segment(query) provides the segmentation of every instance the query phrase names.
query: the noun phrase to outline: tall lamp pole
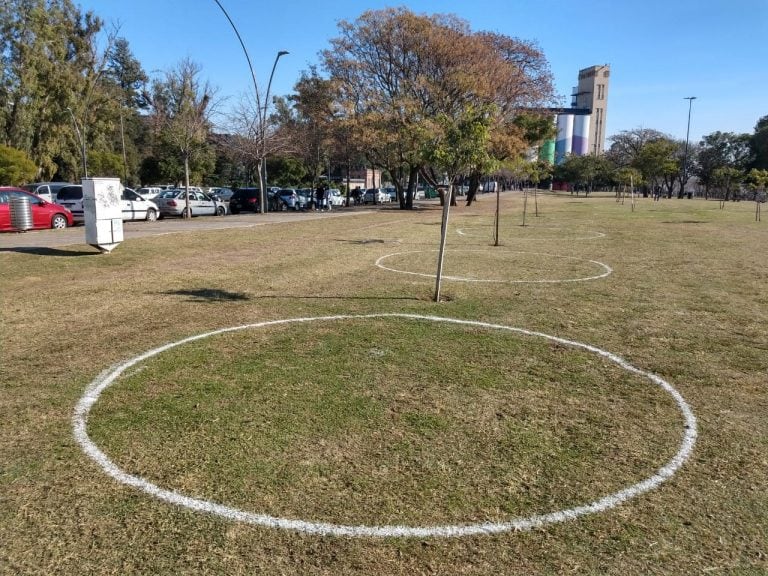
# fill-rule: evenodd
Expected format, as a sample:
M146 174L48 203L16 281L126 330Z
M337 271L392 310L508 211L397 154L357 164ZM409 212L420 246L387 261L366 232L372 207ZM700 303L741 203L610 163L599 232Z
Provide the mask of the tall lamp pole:
M689 101L689 107L687 127L683 166L681 185L681 192L680 190L681 198L684 194L684 190L687 180L687 171L688 153L689 143L690 125L691 115L692 101L697 98L696 96L683 98Z
M262 108L260 99L258 85L250 57L243 40L234 22L219 0L214 0L229 22L237 37L247 61L253 83L256 102L256 111L260 124L259 143L261 148L259 173L260 179L266 180L265 155L264 147L265 143L265 129L264 122L266 118L266 102ZM260 193L260 213L264 214L267 210L267 195L265 182L262 182ZM278 54L273 65L272 72L270 76L269 84L271 84L272 78L277 62L280 57L289 52L281 51ZM266 95L268 99L269 89L269 85L268 86Z
M75 117L73 112L70 107L66 107L72 120L80 148L82 165L85 178L88 178L87 160L86 149L86 145L83 134L80 129L77 121Z
M281 50L276 55L270 75L265 96L264 105L261 111L262 115L261 120L261 144L262 158L261 162L262 176L262 188L261 192L262 202L262 213L268 202L267 189L266 148L266 128L267 112L272 81L278 61L283 56L289 54L289 51Z

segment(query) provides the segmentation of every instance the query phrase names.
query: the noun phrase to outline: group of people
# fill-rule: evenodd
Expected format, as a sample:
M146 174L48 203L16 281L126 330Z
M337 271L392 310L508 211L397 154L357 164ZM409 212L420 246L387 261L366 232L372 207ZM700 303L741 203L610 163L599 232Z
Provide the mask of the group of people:
M314 209L317 211L331 211L331 203L325 188L321 185L316 188L315 195L315 200Z

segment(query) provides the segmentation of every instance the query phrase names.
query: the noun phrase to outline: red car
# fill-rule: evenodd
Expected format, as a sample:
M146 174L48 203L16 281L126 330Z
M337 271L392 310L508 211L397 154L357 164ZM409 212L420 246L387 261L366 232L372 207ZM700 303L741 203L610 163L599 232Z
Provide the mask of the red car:
M61 205L49 202L37 195L15 187L0 187L0 231L12 231L16 229L11 226L10 203L12 197L23 197L29 201L32 215L32 224L34 229L46 229L50 228L61 229L73 225L73 217L70 211Z

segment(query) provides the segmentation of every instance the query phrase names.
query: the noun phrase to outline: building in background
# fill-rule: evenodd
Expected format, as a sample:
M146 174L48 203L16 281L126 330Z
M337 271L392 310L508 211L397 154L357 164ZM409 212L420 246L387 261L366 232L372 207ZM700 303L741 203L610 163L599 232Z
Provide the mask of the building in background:
M608 99L610 72L610 66L606 64L593 66L580 70L578 76L578 85L574 90L572 97L572 107L592 110L588 121L586 143L586 153L596 155L603 154L605 147L605 127Z
M549 112L553 113L557 131L556 140L544 142L539 149L539 158L548 162L559 164L565 161L568 155L601 155L605 149L605 131L610 73L610 66L606 64L592 66L579 71L578 86L573 89L571 108L548 108Z

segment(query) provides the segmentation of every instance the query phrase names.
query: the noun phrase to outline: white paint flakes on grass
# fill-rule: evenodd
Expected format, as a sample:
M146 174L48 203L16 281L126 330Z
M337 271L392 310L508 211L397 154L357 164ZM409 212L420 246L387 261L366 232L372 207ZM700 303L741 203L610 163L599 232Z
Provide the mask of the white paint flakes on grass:
M552 258L571 260L593 264L604 270L601 274L584 277L560 279L543 279L521 280L487 279L473 278L464 276L446 275L441 276L445 280L464 282L491 283L559 283L580 282L600 279L609 276L613 271L607 264L594 260L589 260L573 257L543 253L516 251L505 251L500 254L518 254L540 256ZM388 259L398 256L412 254L437 253L436 249L426 251L410 251L393 253L382 256L376 260L375 265L384 270L397 273L417 276L434 279L436 274L415 272L395 268L382 264ZM449 254L462 253L475 253L488 254L487 250L451 250Z
M658 376L635 367L619 356L590 345L524 329L482 322L432 316L409 314L384 313L364 315L347 315L285 319L244 325L217 330L190 337L150 350L101 373L87 388L75 407L72 421L74 437L87 455L91 458L110 476L120 482L167 502L201 512L218 515L228 519L261 526L291 530L311 534L357 537L458 537L528 530L608 510L657 487L666 480L672 477L689 457L694 447L697 435L696 417L682 395L670 384ZM202 499L190 497L175 491L162 488L141 477L125 472L108 457L90 438L87 431L88 415L102 393L129 369L144 361L180 345L225 333L295 323L369 319L394 318L478 327L545 339L559 344L592 352L613 362L628 372L644 377L663 390L673 398L683 418L682 440L674 456L651 476L616 492L580 506L496 522L425 526L391 525L349 525L284 518L239 509Z

